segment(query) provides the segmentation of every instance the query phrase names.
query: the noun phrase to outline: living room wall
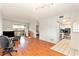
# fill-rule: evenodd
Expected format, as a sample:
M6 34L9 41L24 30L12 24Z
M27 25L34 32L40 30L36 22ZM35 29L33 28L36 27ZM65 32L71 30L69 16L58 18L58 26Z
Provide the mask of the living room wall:
M39 22L39 28L40 36L40 40L42 40L54 43L57 41L58 37L57 30L58 32L57 27L57 25L56 20L52 20L52 18L47 18L49 19L40 19ZM4 23L3 26L3 30L5 31L9 30L7 31L12 31L13 30L12 25L15 24L24 24L19 22L14 21L4 20L3 23ZM30 31L32 31L35 38L36 36L36 21L31 21L30 24Z
M0 13L0 35L2 35L2 30L3 32L2 25L2 17Z

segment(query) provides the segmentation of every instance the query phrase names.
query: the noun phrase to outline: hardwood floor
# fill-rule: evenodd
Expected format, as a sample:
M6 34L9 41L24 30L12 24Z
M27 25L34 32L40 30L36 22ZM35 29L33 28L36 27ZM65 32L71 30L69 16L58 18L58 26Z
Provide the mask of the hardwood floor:
M25 47L24 48L20 48L18 47L19 43L17 41L16 43L16 47L14 48L16 48L18 52L16 53L17 52L12 52L12 55L15 56L64 56L64 55L55 51L50 49L53 45L54 47L54 44L40 40L36 39L28 39L28 42L27 42ZM8 55L8 54L7 53L7 55Z

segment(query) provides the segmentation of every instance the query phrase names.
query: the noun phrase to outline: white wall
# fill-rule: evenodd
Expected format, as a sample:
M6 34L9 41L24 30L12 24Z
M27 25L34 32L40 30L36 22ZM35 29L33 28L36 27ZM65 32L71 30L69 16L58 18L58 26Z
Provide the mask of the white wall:
M48 17L50 18L40 19L38 19L39 23L39 28L40 40L43 40L48 42L55 43L59 41L59 25L57 23L57 18L53 17L55 18L52 17ZM30 30L34 33L34 37L36 37L36 21L31 21L30 24Z
M72 31L71 38L71 48L74 49L79 50L79 32L73 32L73 26L72 27ZM73 24L72 25L74 24L75 23L79 24L79 21L76 22L77 21L73 22Z
M57 27L57 21L56 23L57 20L53 18L49 18L47 19L43 19L39 21L40 23L40 28L39 26L40 34L40 39L43 40L50 42L55 43L58 41L58 35L59 37L58 32L59 31Z
M72 33L71 46L72 44L71 48L78 50L79 50L79 33Z
M0 13L0 35L2 35L2 30L3 32L2 25L2 17Z
M33 33L33 37L36 37L36 21L32 21L28 22L30 23L30 31L34 32Z

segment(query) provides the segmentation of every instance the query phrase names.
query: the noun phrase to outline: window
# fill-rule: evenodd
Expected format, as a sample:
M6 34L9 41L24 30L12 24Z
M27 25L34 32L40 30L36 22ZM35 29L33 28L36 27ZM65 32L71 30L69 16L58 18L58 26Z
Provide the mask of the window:
M73 32L79 32L79 23L74 23L73 26Z
M13 25L13 29L16 30L24 30L25 26L24 28L24 25Z
M21 36L22 34L25 30L25 26L23 25L13 25L13 28L15 32L15 36Z

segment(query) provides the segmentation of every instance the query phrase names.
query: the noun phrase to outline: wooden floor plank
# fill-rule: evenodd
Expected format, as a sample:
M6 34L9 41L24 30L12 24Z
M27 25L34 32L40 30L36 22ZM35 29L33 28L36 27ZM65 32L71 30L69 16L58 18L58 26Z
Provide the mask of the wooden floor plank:
M26 46L24 48L20 48L18 47L19 43L20 42L16 42L16 47L14 48L16 48L18 52L16 53L17 52L12 52L12 55L15 56L64 56L64 54L62 54L53 50L50 49L51 47L55 45L55 44L47 42L41 40L35 39L29 39L25 41L28 41L28 45L27 43ZM0 55L1 55L1 54L0 53Z

